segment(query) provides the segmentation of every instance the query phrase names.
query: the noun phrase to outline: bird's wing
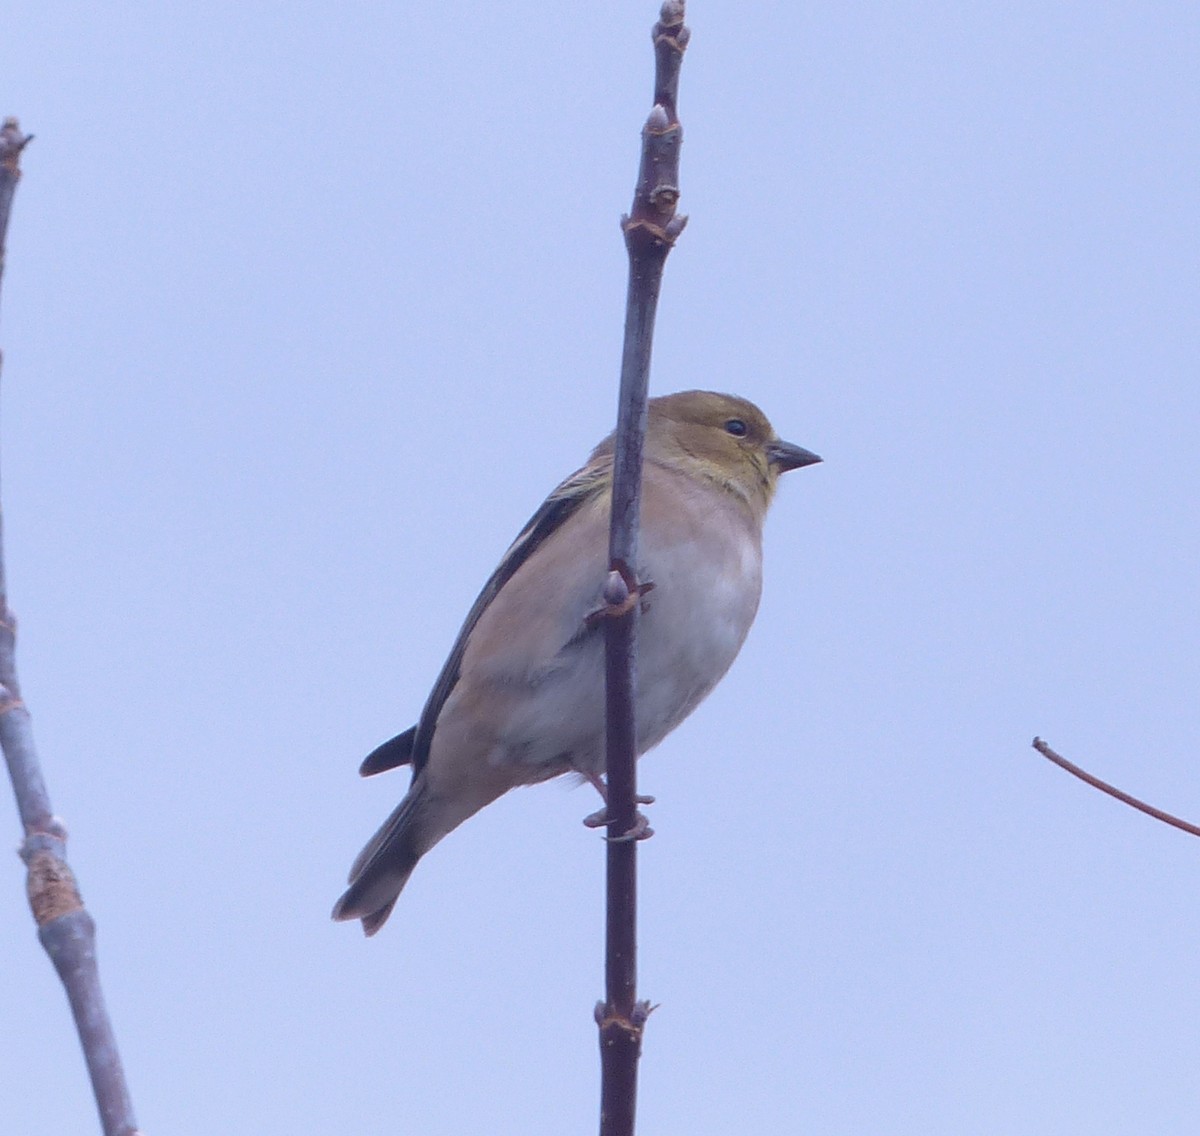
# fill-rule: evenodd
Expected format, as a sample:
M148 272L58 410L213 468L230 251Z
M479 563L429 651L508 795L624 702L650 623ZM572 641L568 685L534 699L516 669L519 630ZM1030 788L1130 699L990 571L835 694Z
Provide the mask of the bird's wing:
M558 486L528 522L506 553L472 606L426 702L412 740L411 756L414 779L427 762L437 721L443 706L457 683L467 642L480 617L510 579L540 546L586 503L606 491L611 484L612 458L606 455L577 471Z

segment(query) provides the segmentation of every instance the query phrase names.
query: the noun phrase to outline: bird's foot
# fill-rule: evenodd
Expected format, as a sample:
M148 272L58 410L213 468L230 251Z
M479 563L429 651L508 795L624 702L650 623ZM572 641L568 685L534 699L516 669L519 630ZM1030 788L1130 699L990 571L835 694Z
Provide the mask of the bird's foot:
M656 585L652 582L639 583L633 572L622 562L618 562L617 567L610 571L603 592L604 606L588 614L585 618L585 625L589 628L593 628L605 619L623 616L632 610Z
M626 832L618 836L605 836L606 840L611 843L622 843L645 840L650 838L654 835L654 831L644 814L636 812L633 827Z
M641 812L636 811L633 825L625 834L607 837L610 841L617 842L648 839L655 833L650 826L648 820ZM608 808L605 807L585 817L582 822L587 827L595 829L607 827L610 822ZM635 803L639 805L652 805L656 799L652 796L639 794L635 796Z

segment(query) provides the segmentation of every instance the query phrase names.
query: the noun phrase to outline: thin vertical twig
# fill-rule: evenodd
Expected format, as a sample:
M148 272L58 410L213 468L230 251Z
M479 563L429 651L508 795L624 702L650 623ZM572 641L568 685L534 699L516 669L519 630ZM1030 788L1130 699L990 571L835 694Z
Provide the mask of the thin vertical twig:
M24 832L20 855L27 867L27 890L40 940L63 982L79 1036L105 1136L136 1136L137 1130L113 1031L104 1004L95 954L95 924L82 903L76 883L66 860L66 829L53 814L33 740L30 715L21 697L15 662L16 622L8 603L0 522L0 739ZM23 135L16 119L7 118L0 127L0 281L3 275L6 238L11 205L20 174L19 157L32 136Z
M633 1136L636 1107L637 1065L649 1004L636 995L636 883L637 841L629 838L636 821L636 735L635 704L638 603L622 604L639 587L636 576L643 450L649 369L656 307L666 258L687 219L674 213L679 194L679 161L682 132L676 109L680 65L688 39L683 0L666 0L652 32L656 61L654 105L642 132L641 162L631 212L621 220L630 263L616 437L610 542L610 604L628 609L606 621L606 749L608 797L606 964L606 999L596 1007L601 1055L601 1136Z

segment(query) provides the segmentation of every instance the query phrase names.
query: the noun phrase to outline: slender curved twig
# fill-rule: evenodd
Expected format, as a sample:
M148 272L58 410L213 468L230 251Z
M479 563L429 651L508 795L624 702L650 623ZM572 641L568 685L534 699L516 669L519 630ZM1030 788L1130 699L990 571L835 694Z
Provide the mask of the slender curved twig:
M606 620L606 738L608 834L607 853L606 1000L596 1006L601 1054L601 1136L633 1136L636 1103L637 1069L644 1027L652 1006L636 997L636 840L628 839L636 821L636 756L633 681L639 604L620 603L640 585L632 573L637 559L642 464L649 368L656 306L666 257L687 220L675 214L682 133L676 110L680 66L689 35L683 0L667 0L652 31L656 60L654 105L643 129L641 162L631 212L621 220L630 264L617 425L610 539L610 605L624 612Z
M21 697L15 662L16 622L8 606L2 542L0 535L0 739L25 835L19 852L27 867L28 895L42 945L50 957L65 988L81 1042L105 1136L136 1136L137 1130L115 1038L104 1003L95 954L95 925L83 904L66 858L66 829L52 811L33 740L30 715ZM20 173L19 156L32 137L21 134L17 119L7 118L0 127L0 278L3 274L5 241L11 205Z
M1200 836L1200 827L1150 805L1096 777L1061 756L1039 737L1035 737L1032 744L1035 749L1052 762L1085 782L1130 806L1158 820L1195 836Z

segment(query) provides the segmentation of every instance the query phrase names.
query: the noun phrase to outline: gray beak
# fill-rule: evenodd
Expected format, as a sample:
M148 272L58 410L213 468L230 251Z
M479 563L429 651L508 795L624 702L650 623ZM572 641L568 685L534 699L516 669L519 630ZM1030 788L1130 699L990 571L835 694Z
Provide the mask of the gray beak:
M822 458L808 450L788 442L777 440L767 444L766 449L770 462L776 466L780 473L821 462Z

